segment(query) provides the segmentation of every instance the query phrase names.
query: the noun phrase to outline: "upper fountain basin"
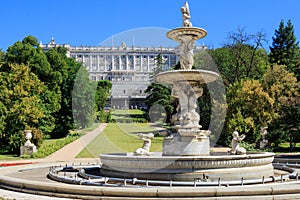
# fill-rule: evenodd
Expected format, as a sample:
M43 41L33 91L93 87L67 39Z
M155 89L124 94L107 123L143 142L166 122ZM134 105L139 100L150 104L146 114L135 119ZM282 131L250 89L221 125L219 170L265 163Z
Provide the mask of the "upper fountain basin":
M177 41L181 36L192 36L194 40L197 40L201 38L204 38L207 34L206 30L202 29L203 28L193 27L179 27L181 28L177 28L173 29L166 34L168 38L172 39Z
M212 82L216 80L219 76L219 74L218 73L206 70L174 70L172 71L168 71L162 72L155 76L156 80L157 81L163 83L172 84L180 82L191 82L189 83L195 82L200 84Z

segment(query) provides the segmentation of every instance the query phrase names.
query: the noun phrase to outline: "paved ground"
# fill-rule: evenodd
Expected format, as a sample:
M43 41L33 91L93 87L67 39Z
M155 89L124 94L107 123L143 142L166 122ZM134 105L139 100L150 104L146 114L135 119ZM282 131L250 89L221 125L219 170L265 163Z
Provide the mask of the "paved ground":
M31 163L50 162L67 161L71 161L76 160L76 155L81 152L80 151L84 149L84 147L90 143L93 139L105 129L107 125L106 123L102 123L95 129L87 133L83 136L69 144L45 158L43 159L31 159L25 160L27 159L17 160L12 160L6 161L4 160L0 161L0 165L2 163ZM93 159L85 159L88 160L95 160ZM80 160L85 160L81 158L80 158Z
M0 163L29 163L31 162L36 163L40 163L44 162L46 163L50 162L75 161L79 160L84 161L84 160L89 161L95 161L95 158L89 159L81 159L83 158L77 159L75 158L78 153L87 145L99 134L106 128L107 124L104 123L99 125L96 129L87 133L83 136L75 141L67 145L61 149L55 152L49 156L43 159L38 159L10 161L0 161ZM2 198L6 199L27 200L41 200L62 199L62 200L65 198L58 198L42 196L28 194L24 193L20 193L6 190L0 189L0 199ZM228 151L228 148L217 148L219 152L220 151Z
M80 153L94 138L105 129L107 125L106 123L101 123L97 128L92 131L89 132L77 140L67 145L66 146L47 157L46 160L50 162L57 161L70 161L75 159L76 155Z
M75 141L67 145L61 149L55 152L49 156L43 159L20 160L12 161L0 161L0 163L34 163L49 162L70 161L75 161L80 159L75 158L78 153L87 145L99 134L105 129L107 125L106 123L102 123L95 129L94 130L87 133L83 136ZM6 190L0 189L0 199L2 198L6 199L27 200L45 200L60 199L62 200L66 198L58 198L42 196L28 194L24 193L20 193ZM87 160L95 161L95 157L91 159L86 159ZM79 158L81 159L79 160L85 160L85 159Z

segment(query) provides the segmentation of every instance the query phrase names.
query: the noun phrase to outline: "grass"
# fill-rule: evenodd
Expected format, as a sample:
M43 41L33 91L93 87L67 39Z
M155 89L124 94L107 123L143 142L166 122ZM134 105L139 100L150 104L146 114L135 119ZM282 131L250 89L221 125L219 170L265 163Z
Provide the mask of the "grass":
M147 122L147 120L145 118L145 114L142 110L136 109L119 109L117 110L112 110L111 112L112 116L112 120L115 122L129 122L127 123L136 122Z
M0 160L19 160L22 159L18 156L20 155L14 154L8 154L7 152L3 151L1 151L0 154Z
M79 158L98 158L100 153L107 153L128 152L132 152L138 148L142 147L143 141L138 138L137 133L146 133L153 132L157 131L146 123L110 123L103 132L100 134L81 151L76 157ZM151 151L161 151L163 137L156 137L152 140Z
M84 129L73 131L69 133L67 137L56 139L45 139L40 147L38 147L38 151L31 156L27 156L25 157L26 159L31 158L44 158L48 156L68 144L74 141L86 133L98 127L99 123L96 123L91 126ZM18 156L20 155L14 154L9 154L6 152L0 152L0 160L19 160L23 159Z
M67 145L68 144L76 140L88 132L93 130L99 126L99 123L95 123L91 126L80 130L73 131L69 133L66 137L57 139L50 139L44 140L42 145L37 149L39 150L30 157L34 158L44 158L48 156Z
M37 152L32 155L31 158L44 158L55 152L63 147L68 144L74 141L80 137L80 135L76 135L72 136L68 136L63 138L57 139L48 139L42 142L44 143L39 147Z
M287 142L283 143L282 143L277 146L279 147L274 148L276 147L273 147L275 152L278 153L285 153L300 152L300 143L296 143L296 144L293 150L291 152L290 148L290 144Z

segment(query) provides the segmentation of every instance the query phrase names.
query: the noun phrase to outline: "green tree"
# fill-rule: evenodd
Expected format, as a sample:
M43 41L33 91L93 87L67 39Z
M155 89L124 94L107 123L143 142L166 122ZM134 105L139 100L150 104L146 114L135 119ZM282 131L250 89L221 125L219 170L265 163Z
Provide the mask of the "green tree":
M96 99L97 111L103 111L107 100L111 93L112 83L110 81L106 80L101 80L97 82L97 87L95 97Z
M37 128L41 119L45 117L43 110L43 103L40 98L45 88L43 84L34 73L31 72L28 66L21 64L22 65L14 64L10 64L6 67L10 68L9 72L0 72L0 88L1 92L0 99L0 110L1 114L0 131L0 139L1 147L4 148L10 152L19 153L19 147L25 142L23 131L27 128Z
M161 53L160 53L154 58L155 62L155 68L154 66L153 71L150 75L150 81L153 82L155 81L155 76L161 72L163 71L163 67L165 66L166 62L166 61L163 57Z
M228 110L226 123L225 130L228 138L234 130L247 135L245 141L253 143L258 139L258 133L261 126L265 126L271 123L277 115L274 109L274 100L267 92L263 90L261 83L257 80L244 80L246 81L237 82L229 87L227 92L228 106Z
M0 65L3 65L4 61L4 58L5 52L3 52L0 48Z
M215 64L218 68L220 72L225 85L227 86L243 79L260 78L261 75L265 70L268 64L268 56L266 51L262 47L265 40L265 34L260 32L253 34L249 34L245 32L245 29L238 28L236 32L228 34L228 41L223 47L213 50L208 51L212 58Z
M96 117L95 91L96 91L97 86L97 82L92 81L89 77L89 75L85 67L82 66L78 71L76 77L72 93L72 103L74 122L76 126L76 128L84 128L90 126L94 121Z
M61 95L59 85L61 82L61 75L53 70L51 66L47 60L47 57L39 46L36 38L32 36L26 36L22 42L17 42L8 48L7 52L5 56L3 67L1 67L1 71L6 72L10 72L10 63L19 64L23 64L28 65L31 72L38 76L38 79L44 83L44 92L40 96L42 103L42 108L45 117L39 120L39 127L43 132L47 134L51 133L55 126L55 119L53 113L57 112L60 108Z
M75 79L78 71L81 66L81 64L77 62L72 58L68 58L66 55L66 49L61 47L56 47L58 48L53 48L46 53L48 62L50 63L51 67L58 78L62 81L57 83L61 94L60 109L53 114L55 121L55 127L51 134L51 137L56 138L62 137L68 134L69 130L75 129L72 108L72 92L74 84Z
M281 65L286 65L290 71L295 73L298 79L299 79L300 75L299 66L300 68L300 63L299 44L295 36L293 24L292 23L290 19L285 26L285 24L283 20L281 20L279 27L275 32L273 39L272 46L270 46L270 53L269 55L270 63L273 63Z
M166 110L167 116L166 123L170 123L171 122L172 114L174 113L176 106L177 108L178 103L171 95L171 87L168 85L163 84L154 82L152 83L151 83L145 91L148 95L146 101L146 103L149 110L153 105L161 105Z
M268 137L269 141L274 143L276 148L281 142L289 141L292 150L295 142L300 141L300 139L297 135L299 130L298 123L297 113L299 113L299 84L294 74L288 71L287 67L283 65L276 65L270 66L263 76L262 83L264 88L274 100L274 108L278 114L278 116L272 124L270 124Z

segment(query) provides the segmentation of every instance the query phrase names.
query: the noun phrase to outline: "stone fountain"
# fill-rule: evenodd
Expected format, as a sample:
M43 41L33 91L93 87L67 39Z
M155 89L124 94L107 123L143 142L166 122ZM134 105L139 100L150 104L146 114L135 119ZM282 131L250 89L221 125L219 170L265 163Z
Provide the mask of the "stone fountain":
M230 155L227 153L210 153L209 130L202 130L200 123L200 116L197 112L197 99L201 96L203 91L201 85L215 81L219 76L217 73L205 70L193 70L194 59L193 48L195 41L206 36L207 32L203 28L193 27L190 21L190 13L187 1L181 9L183 22L182 27L173 29L167 33L167 37L178 42L177 53L179 57L181 69L177 70L167 71L160 73L156 76L156 81L167 84L172 85L172 95L179 99L179 106L176 114L172 116L176 133L164 138L162 152L153 152L142 154L133 153L121 154L104 154L100 155L102 166L100 170L101 175L107 177L134 178L146 180L179 181L192 181L196 180L205 181L217 181L221 179L226 181L245 179L255 179L273 176L273 169L272 162L274 158L274 153L250 153L238 155ZM150 148L146 145L148 150Z

